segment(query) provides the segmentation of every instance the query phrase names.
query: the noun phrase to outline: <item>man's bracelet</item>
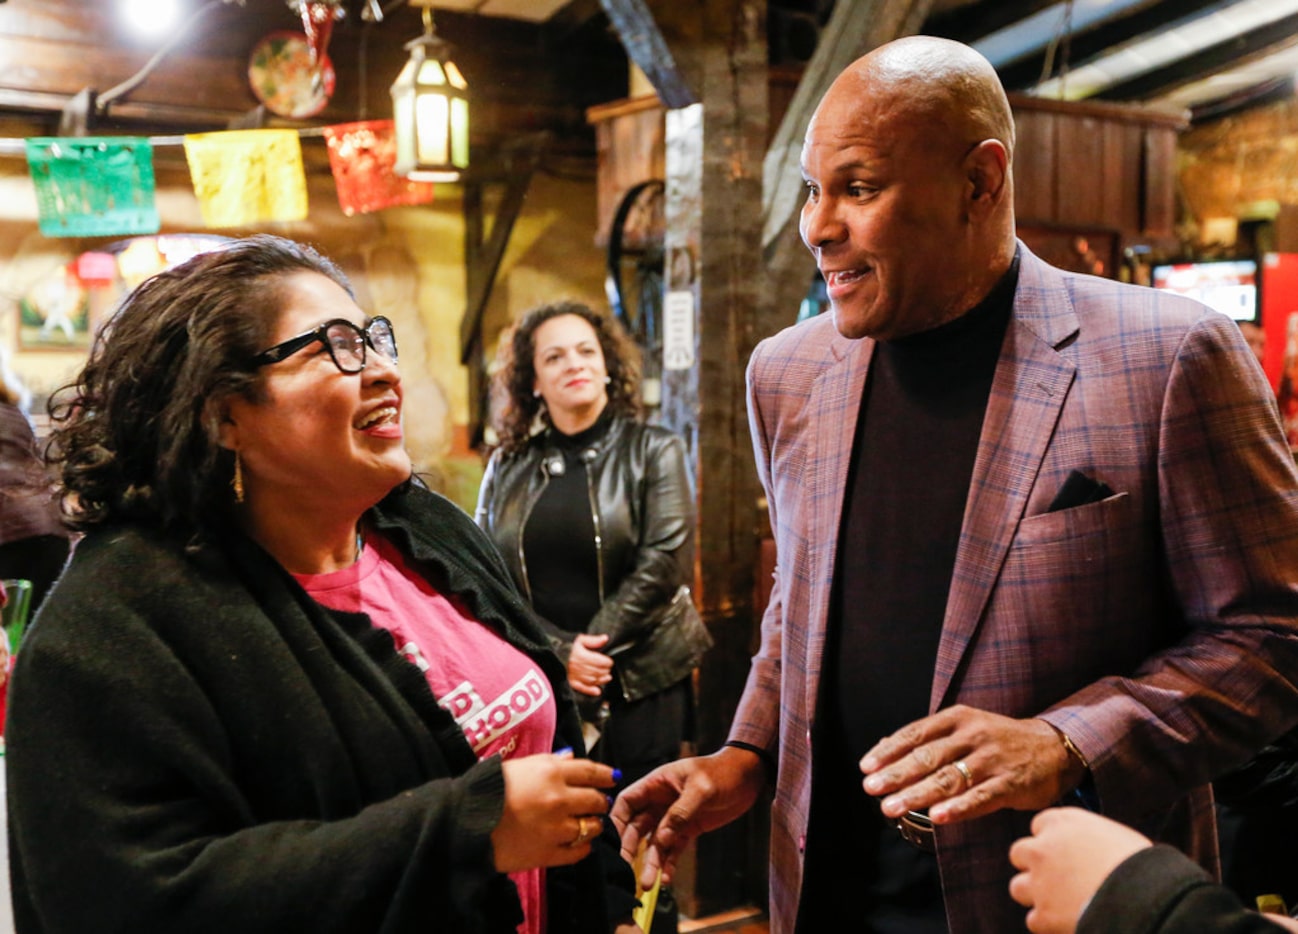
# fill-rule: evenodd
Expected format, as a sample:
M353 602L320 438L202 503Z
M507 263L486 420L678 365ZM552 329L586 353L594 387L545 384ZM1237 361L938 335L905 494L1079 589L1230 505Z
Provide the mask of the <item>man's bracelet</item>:
M1086 757L1076 745L1067 733L1057 728L1056 729L1068 754L1079 762L1089 775L1090 770L1090 766Z
M757 755L764 765L768 780L774 783L777 773L777 764L770 752L753 744L735 740L728 740L722 745L748 751Z
M1060 803L1075 805L1096 813L1101 811L1099 796L1095 786L1088 759L1066 732L1048 721L1043 721L1049 724L1059 737L1068 756L1078 762L1084 768L1084 776L1079 786L1068 793Z

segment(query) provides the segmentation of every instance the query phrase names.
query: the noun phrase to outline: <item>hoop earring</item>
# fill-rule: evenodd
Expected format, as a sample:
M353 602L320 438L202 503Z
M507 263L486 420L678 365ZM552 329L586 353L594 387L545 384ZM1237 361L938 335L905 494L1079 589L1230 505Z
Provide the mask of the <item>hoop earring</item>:
M245 499L245 495L242 475L240 455L237 450L234 453L234 470L231 485L236 503L243 503Z

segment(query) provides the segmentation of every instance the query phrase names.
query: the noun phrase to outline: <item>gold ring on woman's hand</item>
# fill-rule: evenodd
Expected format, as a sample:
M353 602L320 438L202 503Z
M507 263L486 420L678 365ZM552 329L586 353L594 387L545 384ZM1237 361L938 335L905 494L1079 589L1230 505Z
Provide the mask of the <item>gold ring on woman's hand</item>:
M958 760L953 763L953 766L963 779L966 791L974 786L974 780L970 769L964 760Z
M578 833L576 838L569 845L575 847L584 844L590 837L586 823L587 817L578 817Z

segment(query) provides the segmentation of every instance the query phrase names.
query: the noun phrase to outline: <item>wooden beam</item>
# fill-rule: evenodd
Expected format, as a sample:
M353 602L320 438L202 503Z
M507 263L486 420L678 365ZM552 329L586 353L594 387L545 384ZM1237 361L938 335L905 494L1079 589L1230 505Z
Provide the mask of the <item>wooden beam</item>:
M1238 90L1213 100L1194 105L1191 109L1190 125L1219 119L1238 112L1292 99L1297 89L1294 75L1287 75L1275 78Z
M1294 14L1196 52L1167 66L1150 71L1104 89L1091 97L1096 99L1118 101L1141 101L1160 96L1172 90L1213 74L1233 65L1241 64L1251 58L1261 56L1279 48L1293 45L1298 31L1298 14Z
M524 128L552 130L561 140L554 148L593 156L592 134L584 119L585 106L626 94L626 58L617 41L599 26L603 16L596 0L575 0L568 24L577 31L556 34L541 24L449 12L437 14L438 33L454 46L454 58L469 81L473 112L472 131L475 145L490 146ZM83 0L41 0L37 3L6 6L0 20L0 110L46 111L57 118L70 98L87 87L101 94L139 72L157 48L125 36L111 3L88 3ZM165 57L145 81L108 107L108 122L143 123L151 130L221 129L259 104L247 80L248 58L255 45L269 30L301 27L283 0L247 0L247 9L223 5L184 33L184 41ZM335 27L329 52L337 77L335 94L312 123L336 123L391 116L390 85L409 56L402 45L423 30L418 11L403 3L379 24L361 23L359 16L349 16Z
M670 109L681 108L698 102L661 31L649 4L642 0L600 0L602 6L619 37L629 57L644 73L665 105Z
M998 69L1002 82L1008 91L1028 89L1058 73L1062 66L1076 68L1097 59L1113 48L1140 38L1157 35L1170 29L1181 26L1234 5L1237 0L1175 0L1133 10L1073 34L1068 41L1068 52L1066 62L1055 56L1052 74L1044 74L1047 56L1045 50L1019 59Z
M464 179L466 194L466 309L460 328L461 363L470 364L472 350L480 335L483 314L514 225L520 213L532 177L552 138L547 131L512 140L498 156L504 170L478 169ZM483 171L488 172L487 178L503 179L505 190L492 222L489 237L484 238L485 224L481 214L481 187L485 184ZM467 190L477 187L479 192L471 196ZM472 214L467 207L477 205Z
M761 160L767 144L768 87L765 0L647 0L633 4L602 0L625 14L636 8L639 36L620 26L623 43L640 42L647 29L665 46L682 92L665 115L666 202L664 343L675 352L664 360L659 420L685 439L694 468L697 502L695 596L715 643L698 672L698 751L713 752L724 740L747 675L756 624L753 603L758 556L756 483L746 417L743 372L754 341L753 320L763 285L756 248L761 232ZM765 900L766 832L760 805L743 819L700 839L673 887L685 914L695 916Z
M967 44L1020 21L1058 4L1061 0L998 0L998 2L971 2L939 15L924 23L922 31L926 34L956 40Z
M482 328L486 306L515 223L520 213L532 178L552 140L551 133L543 131L512 140L487 160L487 165L476 165L463 180L463 206L465 230L466 306L460 329L460 359L468 370L470 410L468 428L472 447L481 443L487 415L488 385ZM483 210L485 185L503 183L505 189L487 235Z
M800 303L812 281L814 265L797 232L798 217L805 190L800 164L801 147L808 123L822 96L839 73L858 57L889 40L916 33L933 7L933 0L860 0L837 3L818 45L763 161L763 222L762 245L768 285L761 304L757 326L760 334L767 335L794 321Z

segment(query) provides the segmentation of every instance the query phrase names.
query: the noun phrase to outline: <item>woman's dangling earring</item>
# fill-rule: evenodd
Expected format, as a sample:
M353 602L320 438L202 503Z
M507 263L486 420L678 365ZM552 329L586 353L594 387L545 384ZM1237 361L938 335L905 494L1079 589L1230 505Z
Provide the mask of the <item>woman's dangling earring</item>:
M241 460L238 451L234 451L234 470L231 485L233 490L236 503L243 503L245 497L241 466Z

